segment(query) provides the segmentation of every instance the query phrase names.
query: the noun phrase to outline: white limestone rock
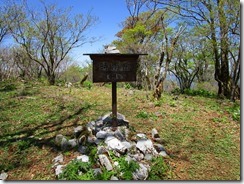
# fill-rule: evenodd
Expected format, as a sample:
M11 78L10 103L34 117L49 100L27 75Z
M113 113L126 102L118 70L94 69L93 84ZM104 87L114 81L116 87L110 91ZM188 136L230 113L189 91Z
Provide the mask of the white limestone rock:
M59 135L56 135L55 139L55 143L57 146L61 146L61 143L64 137L62 134L57 134Z
M102 120L98 120L97 122L96 120L95 127L102 127L104 123L103 122Z
M77 139L70 139L68 142L68 146L70 149L76 147L78 144Z
M147 139L146 135L142 133L138 133L136 136L138 137L136 138L143 139Z
M79 126L75 128L74 129L74 134L75 138L78 138L81 133L83 130L84 129L83 126Z
M141 163L139 163L140 168L136 170L137 171L133 173L133 179L136 180L146 180L148 176L148 168Z
M69 146L68 143L67 139L64 137L63 136L61 143L61 149L63 150L67 150Z
M153 128L151 132L152 136L153 139L157 138L161 138L160 137L157 130L154 128Z
M153 156L150 154L145 154L144 159L149 161L152 160Z
M95 175L102 174L102 172L101 168L95 168L94 170L93 168L94 174Z
M113 169L112 165L110 161L105 154L102 154L98 155L99 160L102 165L109 171L113 170Z
M97 154L104 154L108 152L104 146L98 146L97 149Z
M135 153L137 154L133 155L133 158L137 161L139 162L140 161L144 159L144 154L140 153Z
M77 158L75 158L79 161L84 162L89 162L89 157L86 155L80 155L82 156L77 156Z
M113 136L108 136L105 140L106 145L107 143L108 148L119 152L120 153L125 153L127 150L127 148L121 143L122 142L115 137Z
M9 175L5 172L1 172L0 176L0 180L6 180L8 176Z
M113 176L111 176L110 180L119 180L117 177Z
M128 151L132 146L133 145L129 142L127 141L123 141L121 142L123 146L127 148Z
M96 137L99 139L105 139L107 135L107 132L102 130L100 130L100 131L96 133Z
M124 141L125 139L125 135L123 135L123 134L119 129L114 132L114 136L120 140L120 141Z
M164 156L162 157L167 157L168 155L165 151L161 151L160 153L159 151L159 155Z
M91 135L87 137L87 142L90 143L95 143L97 139L96 136Z
M54 163L62 163L64 159L62 154L59 155L52 160Z
M150 139L146 139L146 140L144 139L142 139L138 141L136 145L137 148L145 154L149 153L147 154L157 155L158 153L154 147L152 141Z
M58 176L62 173L65 166L66 165L58 165L55 170L55 175Z

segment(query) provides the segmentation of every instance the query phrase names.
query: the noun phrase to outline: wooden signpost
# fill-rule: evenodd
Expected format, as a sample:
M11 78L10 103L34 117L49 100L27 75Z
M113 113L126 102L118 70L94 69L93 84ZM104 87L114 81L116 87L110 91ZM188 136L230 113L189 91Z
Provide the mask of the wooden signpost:
M112 53L114 54L83 54L85 55L89 55L90 57L93 61L93 81L94 83L101 82L112 82L112 111L113 127L117 127L117 90L116 92L117 87L116 86L117 82L129 82L136 81L136 75L138 67L138 59L140 55L148 55L146 54L116 54Z

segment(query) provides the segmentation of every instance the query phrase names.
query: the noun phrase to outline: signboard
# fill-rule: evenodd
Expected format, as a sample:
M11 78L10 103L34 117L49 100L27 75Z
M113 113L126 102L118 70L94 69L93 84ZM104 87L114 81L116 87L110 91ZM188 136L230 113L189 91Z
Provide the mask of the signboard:
M111 53L108 53L104 54L83 54L85 55L89 55L90 57L93 61L93 82L112 82L112 114L113 118L112 121L113 127L117 127L118 124L117 119L117 100L116 83L119 82L125 82L136 81L136 76L138 65L138 59L140 55L148 55L146 54L127 54Z
M138 60L139 54L86 54L89 55L93 61L93 82L125 82L136 81L136 76L138 65Z

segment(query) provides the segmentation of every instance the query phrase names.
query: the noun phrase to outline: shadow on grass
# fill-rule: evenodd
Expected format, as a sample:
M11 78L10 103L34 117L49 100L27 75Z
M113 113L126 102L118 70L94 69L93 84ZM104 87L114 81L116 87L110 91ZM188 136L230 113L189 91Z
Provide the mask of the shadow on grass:
M44 145L50 147L54 149L58 149L57 148L53 141L55 135L50 137L48 137L50 133L57 132L65 128L76 126L78 121L80 120L77 116L90 107L91 106L86 106L80 108L76 110L73 114L62 117L58 120L54 121L48 121L44 122L39 125L32 128L27 129L12 133L6 134L2 136L0 136L0 145L4 147L5 146L7 146L12 143L19 141L28 141L31 145L35 145L36 146L41 147ZM77 118L69 125L63 125L66 121L75 118L76 116ZM44 127L46 131L38 133L34 133L39 129ZM36 138L41 136L43 137L46 136L47 138L40 139Z

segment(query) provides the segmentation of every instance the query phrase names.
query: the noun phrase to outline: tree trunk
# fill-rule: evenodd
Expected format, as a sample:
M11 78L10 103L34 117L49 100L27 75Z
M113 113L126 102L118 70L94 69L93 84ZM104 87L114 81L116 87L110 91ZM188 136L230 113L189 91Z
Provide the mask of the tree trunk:
M155 79L154 88L154 92L153 94L154 98L158 99L161 98L161 94L163 90L163 81L162 77L161 79L159 79L160 75L163 62L165 54L164 50L161 53L159 61L159 64L156 72ZM162 48L164 49L164 47Z
M229 65L228 54L229 50L228 35L228 27L226 17L224 10L224 1L222 0L218 0L218 9L220 28L220 34L221 58L221 62L220 75L220 79L222 86L223 89L222 94L229 99L230 99L231 95L231 84L229 70Z
M167 58L166 60L165 67L163 75L157 83L156 86L153 96L155 97L153 98L160 99L161 97L161 95L164 89L164 88L163 84L166 78L168 70L169 70L169 66L170 60Z
M220 57L217 41L215 29L215 21L213 13L211 13L210 14L210 24L211 36L211 40L213 48L214 55L215 71L214 75L215 79L218 83L218 94L219 96L222 95L223 91L223 87L221 79L221 75L220 62ZM210 13L211 12L213 12L212 7L210 4L208 8Z
M55 74L51 74L47 76L48 78L49 85L54 85L55 83Z

